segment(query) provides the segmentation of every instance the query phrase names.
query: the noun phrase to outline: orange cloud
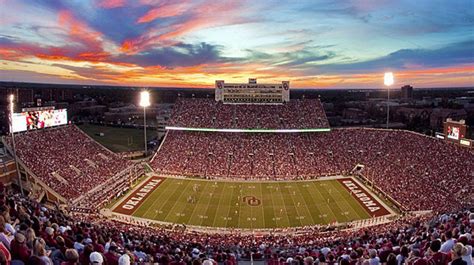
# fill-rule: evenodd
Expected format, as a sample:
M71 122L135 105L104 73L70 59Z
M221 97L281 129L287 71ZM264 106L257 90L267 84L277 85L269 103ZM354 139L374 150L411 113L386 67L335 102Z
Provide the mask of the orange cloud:
M184 14L186 8L189 12L188 16L166 28L153 28L136 38L125 40L121 46L121 51L127 53L135 53L155 45L166 46L172 45L178 43L178 38L190 32L208 27L244 23L246 21L238 17L241 13L236 13L240 4L236 1L232 2L224 2L216 1L214 2L204 2L196 6L189 7L182 4L174 4L152 9L145 15L138 19L137 23L142 23L151 21L157 18L168 16L167 12L175 13L175 15Z
M73 41L83 44L87 48L94 51L102 51L102 35L100 32L96 31L91 28L85 23L75 18L71 12L67 10L61 10L58 15L58 19L59 25L65 27L69 34L69 38Z
M171 4L169 5L164 5L157 8L154 8L150 10L144 15L140 17L137 21L137 23L147 23L155 20L159 18L173 17L174 16L180 15L185 11L186 7L185 5L181 4Z
M0 47L0 59L5 60L17 60L23 57L24 55L20 52L16 50L13 50L8 48L4 48Z

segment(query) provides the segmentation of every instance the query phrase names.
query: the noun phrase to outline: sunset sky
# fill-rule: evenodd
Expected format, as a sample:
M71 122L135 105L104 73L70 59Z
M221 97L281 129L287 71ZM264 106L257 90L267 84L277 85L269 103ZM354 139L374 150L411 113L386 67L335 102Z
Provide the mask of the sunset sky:
M0 81L12 81L54 83L126 85L131 86L213 87L216 79L245 83L249 77L258 78L260 83L290 80L292 88L375 88L383 86L383 72L389 70L395 73L395 87L410 84L416 87L474 86L474 0L333 0L283 1L279 0L227 1L208 0L192 1L134 0L0 0Z

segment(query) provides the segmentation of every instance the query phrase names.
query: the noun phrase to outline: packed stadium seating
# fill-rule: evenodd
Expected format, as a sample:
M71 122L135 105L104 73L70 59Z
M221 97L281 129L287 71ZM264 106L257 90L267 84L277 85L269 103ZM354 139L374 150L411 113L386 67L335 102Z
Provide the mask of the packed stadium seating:
M435 210L440 211L460 208L474 190L472 182L474 175L473 150L460 147L437 139L406 131L367 129L339 129L326 133L263 133L259 134L241 133L218 133L170 131L151 165L158 172L174 175L196 176L212 178L259 178L263 180L296 179L305 179L328 175L349 173L358 163L365 166L364 174L385 192L410 210Z
M130 161L124 159L106 149L83 133L77 126L70 125L45 130L31 131L16 135L15 138L18 158L42 181L65 198L69 200L74 199L99 186L114 176L132 165ZM11 137L6 140L11 144Z
M430 137L406 131L373 129L336 129L326 133L231 133L168 131L165 139L150 165L159 173L174 175L213 178L274 180L291 180L316 178L328 175L349 173L358 164L364 165L361 173L385 193L410 210L383 224L378 224L369 218L370 228L359 228L350 223L337 226L314 226L272 230L268 233L250 233L228 230L222 233L198 232L181 225L158 225L126 216L115 216L113 220L95 211L119 192L129 188L129 179L118 174L134 165L105 149L74 126L64 126L51 129L21 133L16 136L16 145L19 158L39 179L70 201L79 199L66 213L54 206L43 204L7 189L0 182L0 264L70 264L124 264L140 264L144 262L179 265L189 264L236 265L239 261L262 260L271 265L333 264L350 265L446 265L453 259L452 265L460 264L461 259L472 265L474 222L474 214L465 209L473 205L474 151ZM298 100L280 105L225 105L209 99L179 99L170 122L170 126L203 128L280 129L329 128L320 100ZM419 210L433 210L427 213L413 212ZM11 139L7 137L7 144L11 146ZM96 188L96 193L85 193Z
M57 209L46 208L42 205L16 194L10 193L0 184L0 264L7 264L13 263L18 264L140 264L146 262L156 262L160 264L217 264L234 265L241 261L250 260L264 260L270 265L311 264L361 264L374 265L385 264L389 265L404 264L412 265L431 264L447 265L451 260L455 264L472 264L472 253L474 226L474 213L463 211L421 217L405 216L391 223L360 230L325 230L288 234L259 235L234 233L230 234L212 234L188 232L180 227L143 227L138 224L125 224L91 215L67 215ZM456 263L463 260L467 263Z
M268 105L248 104L224 104L213 99L195 98L178 98L175 104L172 116L168 124L169 126L199 128L210 128L269 129L296 129L319 128L329 128L329 124L320 101L315 99L293 100L283 104Z

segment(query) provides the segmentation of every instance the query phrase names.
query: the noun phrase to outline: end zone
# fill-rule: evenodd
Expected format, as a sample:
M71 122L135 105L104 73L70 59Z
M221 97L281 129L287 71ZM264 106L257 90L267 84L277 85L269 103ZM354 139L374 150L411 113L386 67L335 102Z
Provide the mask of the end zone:
M387 209L375 198L364 188L356 181L351 178L342 178L336 180L347 190L348 190L352 197L357 200L364 209L373 217L378 217L391 214L388 209Z
M121 214L132 215L134 211L140 207L140 206L151 193L163 182L166 178L156 176L152 176L141 185L137 188L115 207L114 207L112 211Z

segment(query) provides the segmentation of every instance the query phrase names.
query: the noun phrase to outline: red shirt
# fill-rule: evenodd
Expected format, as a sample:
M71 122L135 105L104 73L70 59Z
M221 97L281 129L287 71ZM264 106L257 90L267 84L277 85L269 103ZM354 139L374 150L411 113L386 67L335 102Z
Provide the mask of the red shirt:
M108 265L118 265L119 256L113 254L109 252L105 253L104 255Z
M431 265L447 265L450 261L450 259L448 255L444 253L440 252L438 252L433 255L433 256L428 259L428 264Z
M6 265L9 265L11 261L11 255L10 253L3 243L0 242L0 252L3 252L4 256L5 255L7 263Z
M19 244L15 239L13 240L12 240L10 248L11 248L11 254L13 259L18 259L22 261L26 264L27 264L31 253L30 251L24 243L23 244Z

